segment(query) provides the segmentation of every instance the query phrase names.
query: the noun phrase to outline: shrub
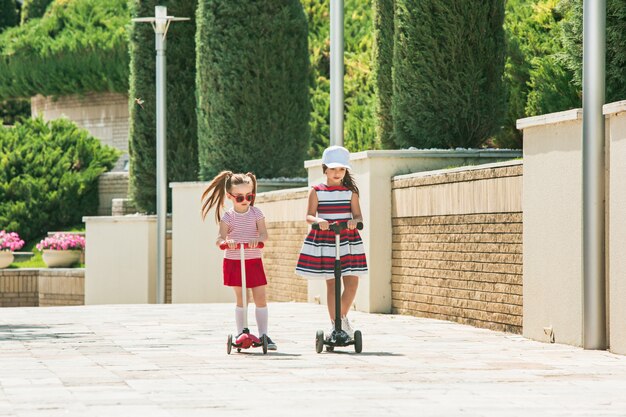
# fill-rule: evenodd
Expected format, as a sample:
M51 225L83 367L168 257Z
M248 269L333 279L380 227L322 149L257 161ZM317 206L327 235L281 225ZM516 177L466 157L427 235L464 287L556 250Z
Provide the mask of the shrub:
M128 88L129 61L126 26L130 19L126 0L74 0L53 2L43 18L31 20L21 26L5 30L0 36L0 99L6 98L29 97L38 94L53 96L89 92L108 91L126 93Z
M181 17L190 17L191 21L175 22L171 24L167 36L167 164L167 181L196 181L198 177L198 144L195 89L195 18L196 0L143 1L133 0L130 4L133 17L153 16L155 4L167 6L168 14ZM131 69L130 88L130 121L131 125L129 143L130 165L130 193L138 208L145 212L154 213L156 209L156 104L154 31L150 24L142 23L133 23L131 27L130 42L130 65ZM143 101L142 105L135 103L135 97ZM171 197L167 203L171 207ZM168 186L168 194L172 193Z
M309 64L307 50L307 25L302 7L298 0L260 0L252 2L226 2L222 0L200 0L197 17L197 56L198 138L200 179L210 179L224 168L240 172L252 171L259 177L295 176L303 173L303 163L309 143L309 99L308 84Z
M66 119L60 119L47 123L40 118L17 123L14 128L0 128L0 229L15 230L26 240L45 234L47 230L61 228L81 223L83 215L93 215L97 214L98 200L97 180L100 174L112 168L119 155L119 151L103 145L95 138Z

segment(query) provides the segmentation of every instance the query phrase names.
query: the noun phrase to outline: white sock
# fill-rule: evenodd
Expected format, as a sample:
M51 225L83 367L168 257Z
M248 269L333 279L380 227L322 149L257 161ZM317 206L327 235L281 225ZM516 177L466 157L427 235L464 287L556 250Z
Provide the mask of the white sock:
M244 314L244 310L243 307L240 307L236 306L235 313L237 331L237 335L241 334L243 331Z
M268 324L268 307L255 307L255 313L257 325L259 333L259 337L263 335L263 334L267 334Z

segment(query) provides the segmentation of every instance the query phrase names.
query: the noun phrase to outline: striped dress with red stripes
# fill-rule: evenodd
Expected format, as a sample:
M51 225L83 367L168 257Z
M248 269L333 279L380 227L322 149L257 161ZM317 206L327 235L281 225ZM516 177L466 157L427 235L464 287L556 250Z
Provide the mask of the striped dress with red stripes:
M335 235L333 231L311 230L305 239L299 257L295 273L307 279L334 279L335 243ZM352 191L344 186L328 186L324 184L320 184L313 187L316 192L318 201L317 216L330 222L345 221L352 218L351 205ZM353 230L343 230L340 235L340 247L342 275L366 275L368 271L366 259L362 240L357 229Z

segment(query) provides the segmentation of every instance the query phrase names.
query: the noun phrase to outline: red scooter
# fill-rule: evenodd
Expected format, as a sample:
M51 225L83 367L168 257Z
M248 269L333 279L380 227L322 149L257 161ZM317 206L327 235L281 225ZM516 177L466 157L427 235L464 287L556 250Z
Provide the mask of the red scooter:
M247 291L246 282L245 259L245 249L249 248L248 243L238 243L236 247L240 250L241 271L242 283L242 297L244 313L244 327L242 332L233 343L233 335L229 333L227 341L227 354L230 354L233 347L239 352L243 349L262 347L263 354L267 354L268 346L267 336L265 334L260 338L250 333L247 320ZM220 249L224 250L229 248L227 244L221 244ZM263 242L259 242L257 248L263 248L264 246Z

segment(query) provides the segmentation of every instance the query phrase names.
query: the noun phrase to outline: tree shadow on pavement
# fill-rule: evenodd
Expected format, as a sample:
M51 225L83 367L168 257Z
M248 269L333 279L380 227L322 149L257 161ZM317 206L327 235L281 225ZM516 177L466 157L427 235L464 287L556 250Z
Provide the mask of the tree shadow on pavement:
M30 340L58 339L75 338L81 337L85 335L85 332L73 332L55 331L51 326L43 325L0 325L0 341L17 340L27 341Z

